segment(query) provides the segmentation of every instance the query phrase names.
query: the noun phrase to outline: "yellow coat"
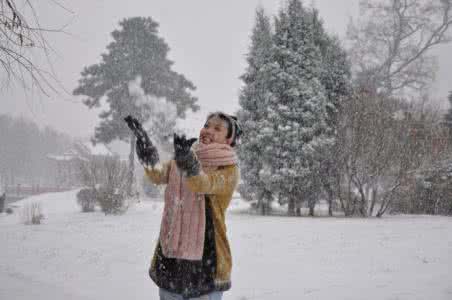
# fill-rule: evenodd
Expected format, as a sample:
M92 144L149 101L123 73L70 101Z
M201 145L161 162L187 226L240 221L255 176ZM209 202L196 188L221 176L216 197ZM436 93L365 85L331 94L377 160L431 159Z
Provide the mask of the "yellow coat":
M216 275L214 279L217 290L225 290L225 286L229 288L232 263L231 251L227 237L225 219L226 210L230 203L234 191L239 181L239 170L237 165L229 165L205 172L201 171L201 174L186 178L187 186L194 192L205 194L209 196L212 210L212 216L215 232L215 247L217 259L216 262ZM167 184L168 182L170 168L177 167L174 160L164 163L161 168L145 169L146 176L155 184ZM151 265L151 269L154 267L155 259L155 254Z

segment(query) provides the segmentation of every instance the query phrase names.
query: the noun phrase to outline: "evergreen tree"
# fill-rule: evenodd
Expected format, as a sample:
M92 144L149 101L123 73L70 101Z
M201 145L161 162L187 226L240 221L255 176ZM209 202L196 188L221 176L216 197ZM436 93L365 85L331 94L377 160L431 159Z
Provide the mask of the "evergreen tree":
M262 161L255 156L263 151L262 147L265 146L261 132L263 128L269 127L266 110L271 94L268 88L269 74L267 71L269 63L271 63L272 39L272 31L270 19L265 13L264 8L260 7L256 10L255 23L251 38L251 44L247 58L248 66L245 73L240 77L245 84L240 93L239 101L241 108L238 113L238 118L242 120L242 125L245 135L241 138L242 142L238 152L241 164L241 175L242 183L240 186L240 191L243 197L251 200L256 197L258 201L258 208L262 214L266 214L272 199L272 193L261 178L259 174L262 169Z
M257 10L250 50L247 59L248 67L242 79L245 84L241 92L239 116L243 123L245 135L239 153L242 166L242 177L241 194L246 198L257 198L261 208L277 194L280 203L289 203L289 214L295 214L295 205L299 214L301 201L307 201L312 216L322 188L326 191L331 205L333 200L334 183L337 173L337 121L342 102L350 92L350 67L345 50L341 46L338 39L327 34L316 9L305 9L300 0L290 0L275 19L275 31L272 38L272 28L262 9Z
M143 123L148 121L152 114L150 107L146 102L140 101L129 90L129 84L138 79L145 94L161 98L166 98L167 101L176 105L177 116L183 118L188 109L195 111L199 108L196 104L197 99L190 94L196 87L182 75L175 72L171 69L173 63L167 57L169 47L162 38L158 36L158 24L150 18L134 17L120 21L120 29L112 32L113 41L107 47L107 52L103 54L100 63L84 68L78 87L73 91L74 95L85 95L84 103L90 108L99 107L101 99L105 99L108 109L100 114L100 124L96 127L93 142L109 143L115 139L119 139L130 143L129 170L130 168L128 190L130 195L133 178L134 152L135 141L133 135L128 129L123 119L126 115L131 114L137 117Z
M342 47L338 38L330 35L324 30L323 22L319 16L318 10L314 8L310 13L312 16L312 26L314 41L315 45L319 48L322 62L320 80L325 89L327 99L328 103L327 107L328 117L328 124L331 129L336 128L337 114L341 106L341 101L350 94L351 88L350 84L351 76L350 64L347 58L347 54L344 48Z
M295 205L300 206L300 202L304 200L312 202L318 194L320 186L319 182L321 157L317 154L322 152L324 148L330 146L332 142L328 137L327 111L326 107L328 103L325 88L321 85L322 65L321 53L315 43L312 18L299 0L290 0L285 8L281 9L275 23L274 47L272 53L273 62L269 71L272 76L269 83L272 96L267 107L268 118L272 126L266 130L267 138L262 156L265 164L262 174L267 174L268 185L285 200L289 202L289 214L294 214Z
M319 16L318 10L314 8L311 12L312 16L312 25L314 41L320 51L322 62L322 66L320 80L325 89L327 100L327 122L329 131L328 135L333 141L330 147L325 147L322 153L321 174L320 178L322 187L326 193L329 206L329 215L332 216L332 204L335 192L335 185L339 171L339 164L338 160L340 156L338 154L339 150L337 142L338 124L338 115L341 110L343 102L351 92L351 67L347 57L347 53L341 46L338 38L330 36L324 29L323 22Z

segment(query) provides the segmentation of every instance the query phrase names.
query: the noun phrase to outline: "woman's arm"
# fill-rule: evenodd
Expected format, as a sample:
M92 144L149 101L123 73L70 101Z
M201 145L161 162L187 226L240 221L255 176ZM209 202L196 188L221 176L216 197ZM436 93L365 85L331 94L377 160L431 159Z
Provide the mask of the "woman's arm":
M239 171L237 165L230 165L214 171L206 173L202 171L197 175L186 177L186 181L190 189L194 192L202 193L207 194L232 194L238 183L239 179Z

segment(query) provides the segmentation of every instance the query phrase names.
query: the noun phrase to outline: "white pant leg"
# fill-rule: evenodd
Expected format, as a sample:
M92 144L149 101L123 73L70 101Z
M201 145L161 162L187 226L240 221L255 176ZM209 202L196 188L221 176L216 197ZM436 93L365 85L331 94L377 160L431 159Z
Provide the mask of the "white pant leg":
M195 298L184 298L182 295L170 292L164 289L160 288L159 291L160 300L221 300L223 292L214 292Z
M182 296L182 295L170 292L170 291L160 288L159 290L159 294L160 300L184 300L184 298Z
M221 300L223 292L214 292L207 294L200 297L195 298L191 298L188 300Z

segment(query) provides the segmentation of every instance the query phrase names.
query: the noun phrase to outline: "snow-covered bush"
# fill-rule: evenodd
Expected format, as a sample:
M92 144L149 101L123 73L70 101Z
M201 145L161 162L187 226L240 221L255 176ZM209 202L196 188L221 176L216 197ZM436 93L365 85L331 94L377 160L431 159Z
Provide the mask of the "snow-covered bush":
M80 171L81 180L95 195L96 202L101 206L102 211L106 214L117 214L125 212L127 209L127 205L125 204L127 179L129 169L126 162L122 161L116 156L105 156L103 157L93 157L88 160L81 162ZM90 192L86 192L88 197Z
M124 213L128 208L125 202L125 198L124 193L122 193L117 189L113 189L113 190L106 186L102 186L97 189L96 193L97 197L97 201L99 204L102 210L106 215L111 214L116 215Z
M97 200L101 207L102 211L106 214L119 214L124 212L128 209L125 203L126 186L128 169L126 162L122 162L118 157L106 157L103 162L102 170L103 178L103 184L96 186Z
M418 171L412 181L406 184L405 188L407 192L396 202L393 208L393 212L401 213L420 214L447 215L452 215L452 159L447 160L440 160L426 168Z
M28 203L23 206L23 207L21 211L22 222L27 225L34 225L41 224L41 220L44 219L44 214L43 216L41 205L38 203Z
M81 206L82 212L92 212L95 210L96 198L96 190L91 188L84 188L86 189L82 189L76 194L78 204Z

